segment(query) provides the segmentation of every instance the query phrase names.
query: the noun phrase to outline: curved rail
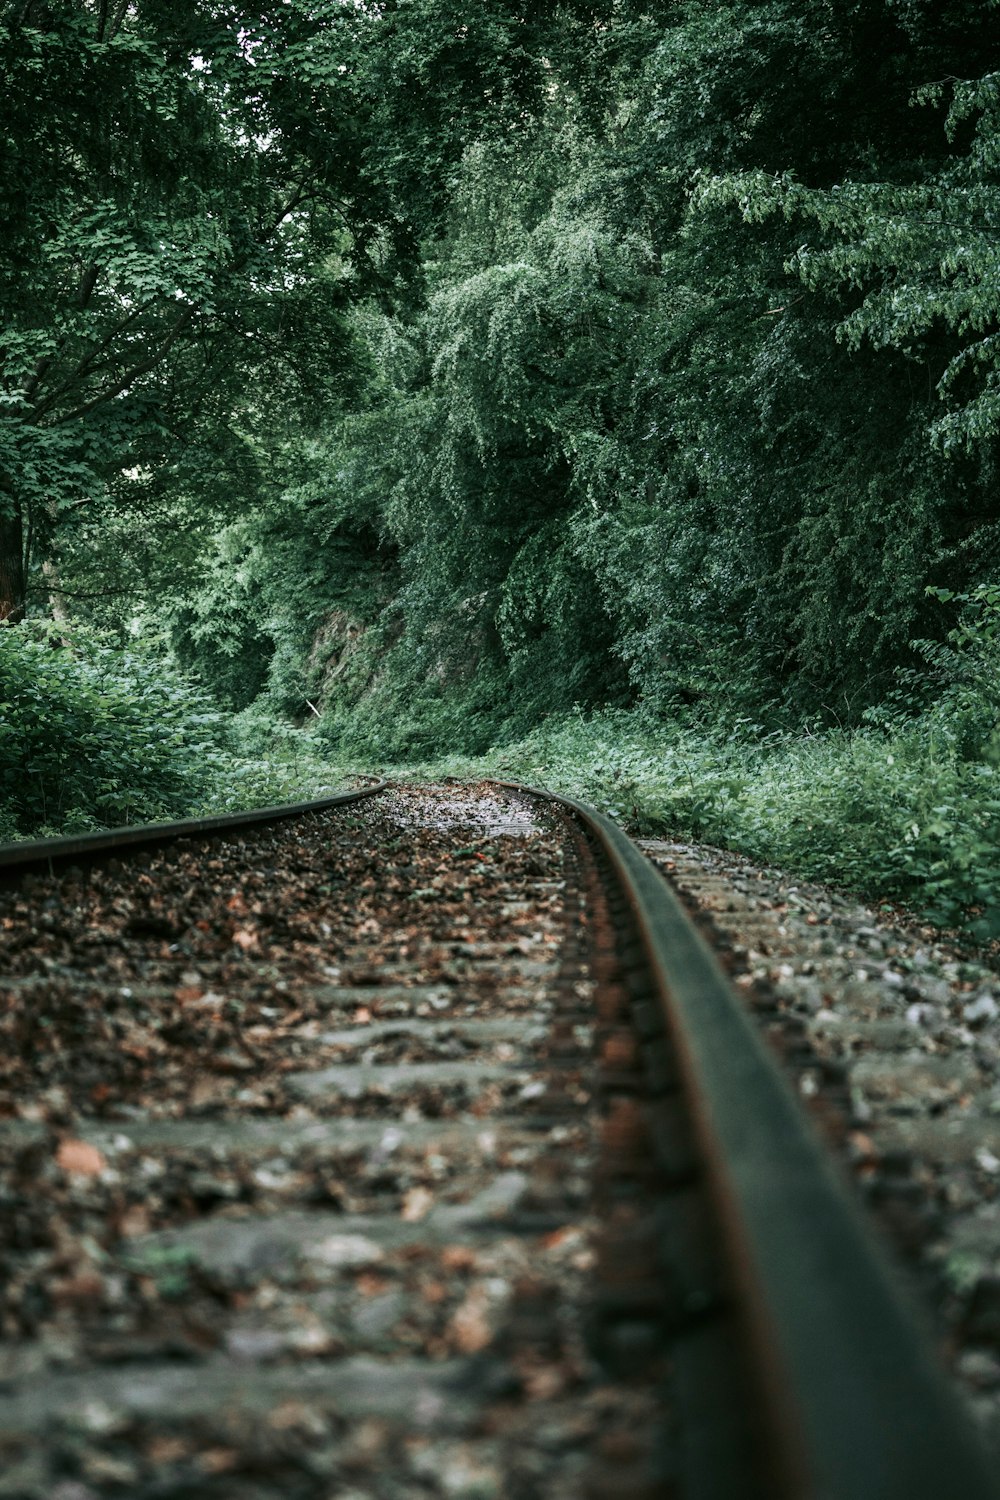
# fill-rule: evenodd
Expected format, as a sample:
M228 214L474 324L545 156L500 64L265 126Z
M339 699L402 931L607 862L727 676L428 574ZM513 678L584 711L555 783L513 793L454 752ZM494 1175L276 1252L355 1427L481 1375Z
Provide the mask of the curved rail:
M127 826L91 834L63 836L0 845L0 877L51 869L57 864L112 856L120 850L156 847L187 837L199 837L264 825L366 799L385 791L389 783L379 782L371 786L336 794L322 799L179 821Z
M985 1500L1000 1493L972 1427L932 1354L918 1315L895 1283L891 1268L711 951L662 877L612 821L584 803L521 784L496 782L565 808L581 822L616 876L655 982L675 1050L749 1343L754 1377L759 1384L768 1456L781 1495L813 1500ZM699 1496L735 1496L722 1453L702 1455Z

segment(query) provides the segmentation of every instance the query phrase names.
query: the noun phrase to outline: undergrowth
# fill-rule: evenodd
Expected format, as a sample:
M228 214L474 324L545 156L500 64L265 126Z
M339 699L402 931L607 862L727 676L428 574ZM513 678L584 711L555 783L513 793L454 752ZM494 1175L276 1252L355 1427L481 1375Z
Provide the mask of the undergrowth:
M646 727L634 716L615 714L550 722L520 742L476 759L450 758L407 770L415 775L497 775L544 785L591 802L637 834L663 834L727 846L804 878L832 883L868 897L904 901L942 925L968 925L978 937L1000 932L1000 776L991 762L962 760L946 740L929 738L926 724L775 738L766 743L710 735L690 728Z
M638 834L662 834L724 845L803 878L829 882L871 899L901 901L939 925L964 927L979 939L1000 935L1000 675L996 661L1000 593L984 589L962 602L963 618L946 643L923 646L923 669L899 675L896 693L862 728L784 731L767 735L753 724L704 724L682 715L653 719L638 709L552 715L529 732L480 753L412 755L404 761L367 754L361 767L350 737L339 755L327 740L290 736L274 764L286 763L290 747L298 744L300 795L308 795L320 772L342 782L356 769L398 779L506 777L548 787L587 800ZM248 723L250 741L262 730Z
M35 621L0 628L0 837L73 832L180 815L217 783L226 765L224 715L161 654L142 641L123 646L86 627Z
M829 882L871 898L905 902L934 921L989 939L1000 934L1000 590L983 588L963 601L959 624L945 643L924 646L924 669L900 675L895 696L861 728L763 734L755 725L700 724L689 714L655 718L638 709L552 715L529 731L482 751L479 725L465 754L361 755L348 734L339 748L330 741L329 721L311 734L280 723L259 707L227 718L155 651L114 649L85 631L67 638L52 627L7 627L0 632L0 838L86 828L319 797L350 784L359 773L409 780L498 776L542 785L589 801L638 834L662 834L728 846L797 876Z
M861 730L775 736L763 741L741 734L724 735L683 723L650 723L633 711L552 717L523 738L479 755L447 755L403 762L359 763L352 756L324 758L322 744L297 731L286 731L257 773L271 790L297 797L320 796L361 772L413 783L451 777L466 781L495 776L542 786L588 801L637 835L659 835L723 845L799 877L827 882L871 899L903 902L940 926L963 926L978 938L994 937L1000 929L1000 772L990 759L963 757L955 734L931 712L911 721L875 724ZM251 741L265 728L260 720L245 730Z
M725 845L802 877L833 883L867 897L905 902L938 924L964 927L979 939L1000 936L1000 589L986 585L964 597L928 590L961 612L945 642L914 642L922 666L899 673L894 694L861 728L786 731L767 735L751 724L697 723L689 714L654 720L636 710L550 717L529 734L481 755L440 757L388 768L385 773L415 777L499 775L544 785L589 801L639 834L666 834Z
M21 625L0 627L0 842L32 837L90 832L110 827L246 809L318 797L342 789L344 774L301 732L249 711L236 717L221 712L211 697L173 663L158 640L137 639L125 645L86 626L33 620Z

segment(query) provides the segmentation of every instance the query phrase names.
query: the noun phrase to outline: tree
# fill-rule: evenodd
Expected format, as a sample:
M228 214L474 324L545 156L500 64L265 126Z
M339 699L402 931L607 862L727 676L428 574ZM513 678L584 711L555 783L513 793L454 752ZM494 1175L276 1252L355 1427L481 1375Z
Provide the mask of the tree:
M347 301L374 292L385 301L410 297L419 239L432 232L447 176L474 130L514 126L544 99L550 73L544 49L570 24L586 31L596 12L591 4L486 5L473 14L419 0L368 7L328 0L278 0L263 6L225 0L15 0L0 9L2 192L8 211L1 235L0 307L5 322L0 347L0 617L18 618L55 536L113 496L118 510L136 507L149 528L157 474L202 433L217 451L249 386L279 385L317 408L338 402L351 352L340 315Z
M0 116L3 198L7 208L2 234L0 376L0 618L22 614L34 569L60 524L116 493L148 497L150 476L207 422L222 433L248 379L310 363L302 325L331 327L343 298L331 260L371 238L373 205L354 189L359 152L357 127L347 110L321 143L301 137L295 56L325 27L326 44L350 56L356 24L344 7L201 5L194 0L23 0L0 11L0 58L5 84Z

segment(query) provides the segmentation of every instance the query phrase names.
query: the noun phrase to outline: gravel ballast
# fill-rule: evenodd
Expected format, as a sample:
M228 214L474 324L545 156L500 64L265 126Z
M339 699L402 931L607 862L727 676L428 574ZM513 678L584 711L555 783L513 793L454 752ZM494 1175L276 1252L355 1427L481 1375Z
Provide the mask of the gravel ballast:
M874 909L833 890L795 880L730 852L691 843L645 839L637 841L669 879L708 934L780 1057L803 1104L813 1112L930 1312L943 1353L992 1450L1000 1457L1000 971L952 946L933 930Z

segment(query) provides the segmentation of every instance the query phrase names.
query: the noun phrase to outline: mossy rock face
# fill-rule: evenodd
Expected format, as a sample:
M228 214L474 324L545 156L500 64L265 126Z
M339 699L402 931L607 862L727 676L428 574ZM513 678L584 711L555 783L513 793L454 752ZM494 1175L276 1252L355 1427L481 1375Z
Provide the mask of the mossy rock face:
M306 683L312 702L321 710L338 691L338 686L351 672L356 662L364 674L364 665L358 658L364 647L364 638L368 628L364 622L343 610L336 609L327 614L313 638L306 664Z

